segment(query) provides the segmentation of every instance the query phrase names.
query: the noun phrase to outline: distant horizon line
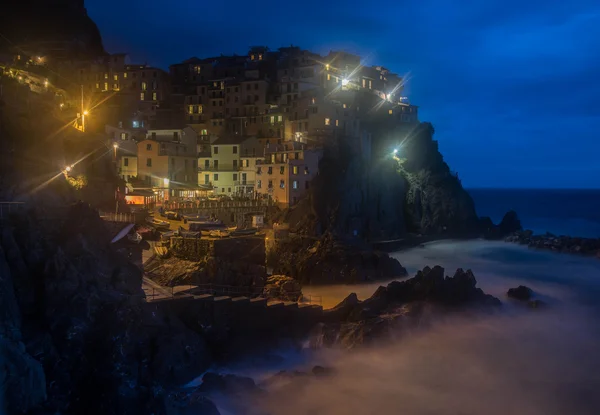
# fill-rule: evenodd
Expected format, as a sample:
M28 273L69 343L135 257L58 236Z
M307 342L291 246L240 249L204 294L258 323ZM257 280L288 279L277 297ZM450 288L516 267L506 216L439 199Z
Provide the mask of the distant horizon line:
M596 188L580 187L582 188L572 187L555 187L557 188L549 187L491 187L465 187L466 190L512 190L510 191L521 190L523 191L528 190L535 190L539 191L539 190L562 191L600 191L600 187Z

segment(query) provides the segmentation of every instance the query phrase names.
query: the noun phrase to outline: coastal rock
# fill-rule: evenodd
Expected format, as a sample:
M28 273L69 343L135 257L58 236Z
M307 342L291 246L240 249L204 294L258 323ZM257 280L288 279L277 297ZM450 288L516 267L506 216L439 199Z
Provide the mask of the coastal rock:
M514 233L522 231L522 226L517 214L515 211L511 210L504 215L502 221L496 226L489 217L484 217L480 218L480 229L486 239L496 240L505 238Z
M449 312L463 310L492 311L502 304L498 299L485 293L476 286L477 282L472 272L458 269L452 277L444 276L444 269L438 265L432 268L426 267L417 273L415 277L404 281L393 281L385 287L379 287L371 297L361 302L352 294L331 310L325 310L324 315L325 324L318 326L311 337L313 346L323 345L327 346L338 345L349 348L399 336L404 332L416 329L432 322Z
M390 279L407 275L406 271L397 260L384 253L339 243L329 234L315 242L314 239L298 237L277 241L271 249L266 260L275 273L288 275L304 284L355 283Z
M515 288L511 288L507 291L507 295L508 297L523 301L527 301L531 299L533 293L531 289L525 286L521 285Z
M505 241L515 243L526 245L531 248L549 250L557 252L586 255L589 256L596 256L600 257L600 238L589 238L565 236L564 235L558 236L548 233L541 235L536 235L530 230L515 232L505 238Z
M68 207L55 210L43 205L45 220L30 212L15 218L12 223L13 227L4 226L0 249L0 317L0 379L4 378L0 392L0 398L7 402L9 413L28 411L40 406L53 413L113 413L117 407L124 413L159 413L163 405L160 391L169 386L190 380L192 376L206 369L210 363L211 355L202 336L191 331L176 317L162 312L146 303L141 288L141 271L115 250L110 243L111 238L96 210L81 202Z
M263 297L270 299L275 299L285 301L298 301L302 296L301 286L296 280L290 277L282 275L273 275L268 277L263 292Z
M208 372L203 376L201 385L195 390L199 393L208 394L215 393L219 393L231 395L238 395L259 394L265 392L260 388L258 387L252 378L228 374L223 375L212 372Z

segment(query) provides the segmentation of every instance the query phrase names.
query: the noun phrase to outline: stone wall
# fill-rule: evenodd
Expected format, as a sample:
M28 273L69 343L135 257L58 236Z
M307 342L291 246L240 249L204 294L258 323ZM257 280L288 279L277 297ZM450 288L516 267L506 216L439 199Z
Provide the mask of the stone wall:
M172 237L170 243L170 252L179 258L194 261L198 261L207 256L212 256L218 258L229 258L233 260L247 262L259 265L264 265L266 261L265 246L265 239L261 236L249 236L245 237L236 237L212 240L213 239Z
M176 257L189 260L199 260L206 256L213 256L214 252L214 245L212 240L196 238L171 237L170 244L170 252L174 254Z

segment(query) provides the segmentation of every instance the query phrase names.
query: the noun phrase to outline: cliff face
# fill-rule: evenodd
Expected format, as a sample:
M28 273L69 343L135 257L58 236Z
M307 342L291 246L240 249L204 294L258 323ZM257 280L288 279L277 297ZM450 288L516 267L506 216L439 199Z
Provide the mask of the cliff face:
M96 56L105 54L100 33L96 25L87 14L83 0L24 0L20 1L10 0L3 3L3 11L0 15L0 26L5 37L0 40L0 49L7 49L17 45L35 48L35 45L49 45L55 42L69 42L71 51L83 56Z
M177 318L147 309L141 292L141 272L109 244L110 237L97 213L84 204L76 204L63 211L45 211L43 216L32 213L0 226L0 413L17 413L40 409L47 413L161 413L162 404L159 391L171 383L186 381L207 367L210 355L203 337L189 330Z
M313 181L311 193L296 207L286 212L282 219L290 222L293 228L300 233L317 236L328 230L339 237L353 237L363 239L380 239L401 237L411 233L434 234L469 234L479 230L479 222L472 199L463 188L457 176L451 172L438 149L437 142L433 140L433 127L427 122L417 126L396 130L387 130L383 128L373 136L370 154L359 144L342 138L326 147L320 166L319 176Z

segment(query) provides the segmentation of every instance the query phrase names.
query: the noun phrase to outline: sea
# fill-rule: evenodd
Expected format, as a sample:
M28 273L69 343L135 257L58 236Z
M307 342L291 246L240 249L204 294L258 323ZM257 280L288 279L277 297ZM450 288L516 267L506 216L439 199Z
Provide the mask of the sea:
M549 232L558 235L564 235L600 238L600 189L467 189L475 203L476 210L479 216L490 216L495 223L499 222L508 210L515 210L518 214L524 228L533 230L536 234Z
M600 415L600 259L535 250L517 244L481 240L459 241L445 240L391 254L412 274L426 266L441 265L449 276L458 268L472 269L480 288L502 300L503 306L498 313L477 318L450 318L414 333L398 333L393 343L356 350L321 349L282 347L263 356L210 369L219 372L250 376L260 383L282 370L309 371L315 365L333 367L337 374L325 379L310 378L301 388L286 388L280 385L266 387L268 394L246 403L233 396L212 396L222 415L336 415L340 414L417 415L443 414L462 415L531 415ZM470 191L475 201L478 213L499 221L507 210L514 209L518 212L524 227L540 232L598 237L600 226L600 191L550 190L499 190L480 189ZM370 284L303 287L304 294L323 296L323 307L332 307L353 291L364 300L386 281ZM546 306L535 310L506 297L507 288L526 284ZM190 387L202 382L199 377Z

